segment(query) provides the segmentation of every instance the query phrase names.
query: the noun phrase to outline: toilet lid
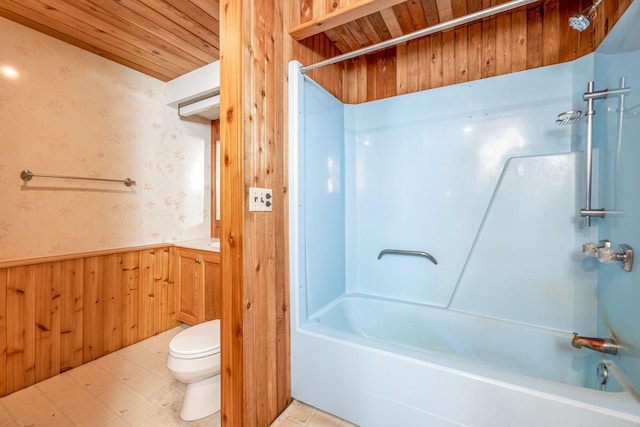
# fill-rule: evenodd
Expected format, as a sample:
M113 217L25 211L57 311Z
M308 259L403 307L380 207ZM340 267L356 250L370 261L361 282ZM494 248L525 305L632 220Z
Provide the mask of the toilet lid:
M178 334L170 340L169 348L170 352L177 356L188 357L202 357L213 354L218 353L220 348L220 320L213 320L196 325L188 328Z

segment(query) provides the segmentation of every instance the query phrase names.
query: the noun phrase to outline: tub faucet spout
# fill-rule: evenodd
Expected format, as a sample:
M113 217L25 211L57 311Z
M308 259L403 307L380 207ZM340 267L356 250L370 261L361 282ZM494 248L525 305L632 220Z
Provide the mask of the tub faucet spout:
M616 355L617 353L618 346L615 341L615 340L607 338L601 338L585 337L581 336L574 332L572 340L571 345L576 348L587 348L596 351L609 354Z

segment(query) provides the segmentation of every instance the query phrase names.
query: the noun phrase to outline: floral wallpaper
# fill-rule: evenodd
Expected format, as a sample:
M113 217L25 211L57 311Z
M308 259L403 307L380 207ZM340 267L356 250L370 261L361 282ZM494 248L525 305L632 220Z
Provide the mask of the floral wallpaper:
M0 261L77 253L210 237L210 122L204 119L180 119L175 109L165 106L165 83L0 17L0 172ZM117 179L132 178L137 184L129 188L120 183L35 177L25 184L20 177L22 169L30 169L33 173Z

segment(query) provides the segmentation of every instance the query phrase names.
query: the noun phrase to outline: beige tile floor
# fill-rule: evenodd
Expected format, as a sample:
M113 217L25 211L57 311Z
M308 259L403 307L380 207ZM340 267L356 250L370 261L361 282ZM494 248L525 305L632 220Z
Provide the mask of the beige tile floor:
M106 426L220 426L219 413L203 419L191 422L182 421L178 416L184 394L185 385L174 380L166 368L166 358L169 340L185 327L178 327L108 355L0 399L0 426L85 426L95 427ZM274 422L273 426L289 427L298 426L318 427L329 426L353 426L348 423L314 408L294 401L280 417Z

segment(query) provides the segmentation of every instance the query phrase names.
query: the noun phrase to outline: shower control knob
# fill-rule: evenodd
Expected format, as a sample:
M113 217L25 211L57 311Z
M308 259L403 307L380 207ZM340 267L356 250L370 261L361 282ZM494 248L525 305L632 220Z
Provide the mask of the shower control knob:
M585 255L590 256L597 256L597 252L601 249L605 249L610 248L611 244L609 240L600 240L598 244L592 242L584 243L582 246L582 251Z
M582 251L585 255L590 256L596 256L597 251L601 248L599 245L593 242L587 242L589 243L584 243L582 246Z
M613 263L618 261L618 254L615 249L609 247L605 247L597 250L596 254L596 258L602 263L607 264Z

